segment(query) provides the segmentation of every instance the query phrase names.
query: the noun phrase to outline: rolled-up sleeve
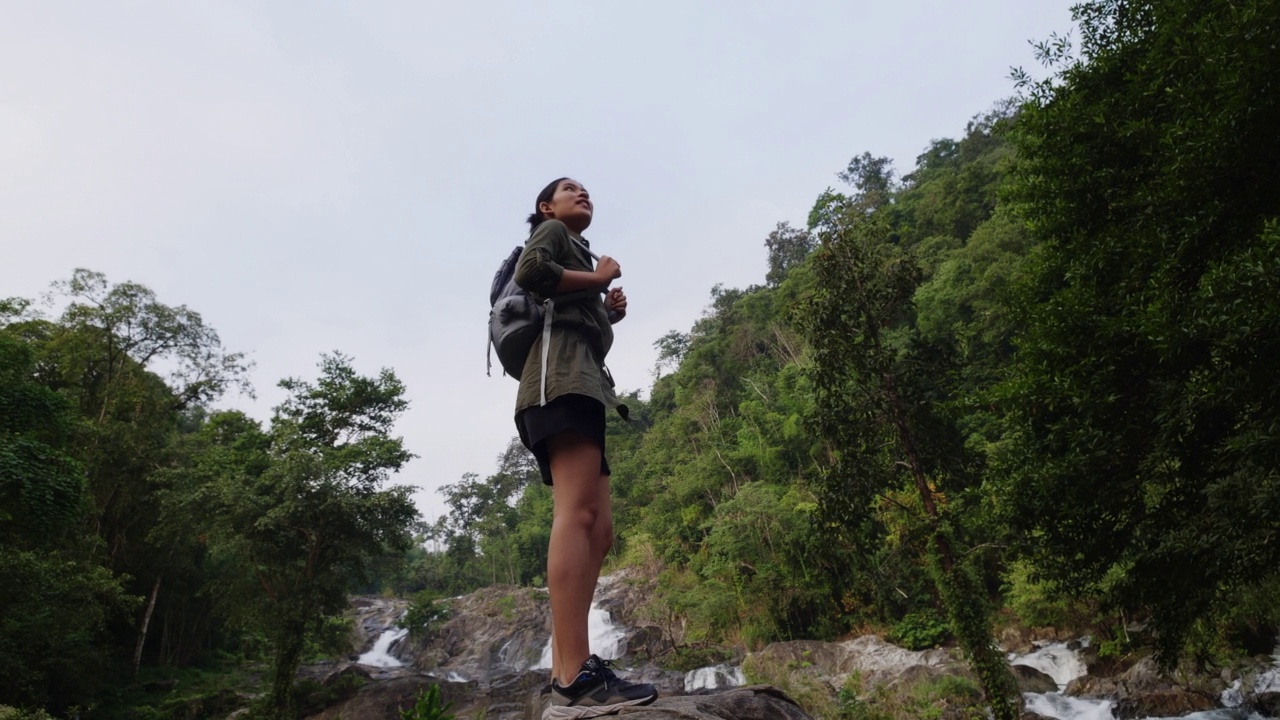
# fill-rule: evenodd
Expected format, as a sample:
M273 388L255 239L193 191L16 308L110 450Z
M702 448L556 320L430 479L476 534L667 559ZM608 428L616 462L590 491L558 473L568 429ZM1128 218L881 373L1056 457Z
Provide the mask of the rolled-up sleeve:
M561 222L549 220L539 225L528 241L518 261L514 277L516 284L527 292L543 297L554 295L564 270L563 266L555 261L561 247L568 244L567 230Z

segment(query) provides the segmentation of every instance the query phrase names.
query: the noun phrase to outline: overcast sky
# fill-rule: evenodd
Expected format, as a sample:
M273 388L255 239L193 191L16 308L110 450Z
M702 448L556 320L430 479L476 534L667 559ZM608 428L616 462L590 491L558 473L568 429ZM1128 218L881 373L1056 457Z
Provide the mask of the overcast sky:
M592 247L619 260L630 307L608 362L622 389L648 389L656 339L670 329L687 330L703 311L713 284L739 288L764 281L764 238L779 220L802 226L813 201L855 154L890 155L905 172L932 138L958 137L971 117L1012 93L1011 66L1036 67L1029 42L1072 27L1066 0L972 0L968 2L647 1L643 2L74 2L6 0L0 30L0 296L35 297L80 266L150 286L167 305L186 304L217 329L226 348L251 355L257 400L231 396L221 402L265 420L282 396L274 384L284 376L314 377L320 353L340 349L366 374L390 366L407 385L411 407L398 428L417 458L399 478L420 488L415 498L428 519L442 512L436 489L469 471L488 475L513 433L515 380L485 375L487 293L495 267L528 233L524 223L538 190L564 174L583 181L595 200Z

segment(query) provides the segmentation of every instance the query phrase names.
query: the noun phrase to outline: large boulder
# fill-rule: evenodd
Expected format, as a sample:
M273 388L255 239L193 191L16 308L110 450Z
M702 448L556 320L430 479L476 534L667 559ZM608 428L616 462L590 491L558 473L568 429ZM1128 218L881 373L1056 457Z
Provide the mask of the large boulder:
M1213 709L1216 705L1212 699L1196 692L1175 688L1175 689L1156 691L1138 691L1126 698L1117 701L1112 710L1113 715L1119 720L1131 720L1135 718L1158 717L1178 717L1192 713Z
M813 715L828 717L860 712L860 705L880 703L882 695L929 697L918 710L943 718L964 716L980 698L971 674L955 650L945 649L911 651L893 645L873 634L839 643L796 641L771 644L744 659L743 668L751 681L768 683L780 688ZM915 691L932 687L937 693Z
M777 688L766 685L755 685L712 694L694 695L660 698L649 706L624 708L618 712L618 717L624 717L630 720L811 720L798 704Z
M450 616L437 631L428 636L411 640L407 653L412 666L452 682L474 681L484 688L524 672L537 665L550 633L549 599L545 590L504 585L494 585L450 601Z
M649 706L625 708L617 713L632 720L809 720L809 716L792 700L779 690L768 686L754 686L717 693L692 696L662 697ZM434 681L424 677L406 677L368 685L356 696L312 716L307 720L400 720L400 712L412 707L419 693ZM444 699L454 704L449 710L460 720L527 720L541 717L538 691L527 689L521 703L494 703L470 683L442 683L441 688Z
M1024 693L1042 693L1055 692L1059 689L1053 677L1042 671L1026 665L1017 664L1010 666L1020 691Z
M403 616L408 607L408 600L375 596L356 596L351 599L352 613L354 617L354 625L352 639L352 645L357 654L368 651L382 634L396 625Z
M1265 717L1280 717L1280 692L1276 691L1268 691L1254 696L1251 701L1252 706L1256 712Z

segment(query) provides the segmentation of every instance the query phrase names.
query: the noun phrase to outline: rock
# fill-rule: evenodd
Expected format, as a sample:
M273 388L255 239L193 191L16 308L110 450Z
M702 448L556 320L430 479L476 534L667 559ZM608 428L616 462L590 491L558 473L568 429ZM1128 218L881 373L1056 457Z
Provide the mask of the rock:
M930 675L967 673L960 660L951 650L943 649L912 651L895 646L874 635L868 635L840 643L801 640L770 644L760 651L749 655L743 664L774 674L780 671L808 675L828 683L835 689L839 689L850 675L857 674L866 686L891 684L909 670L915 673L925 672L915 668L938 670Z
M1118 679L1130 693L1154 692L1172 689L1173 684L1165 678L1153 656L1146 656L1120 675Z
M1074 679L1066 687L1065 694L1082 698L1123 700L1137 695L1171 691L1177 689L1174 683L1168 679L1150 655L1139 660L1121 674L1110 677L1104 677L1093 674Z
M784 693L776 688L766 685L755 685L707 695L695 695L661 698L648 706L623 708L616 714L629 720L810 720L809 716L791 699Z
M360 653L370 650L381 634L396 625L403 616L409 605L407 600L374 596L356 596L351 599L354 616L354 628L352 638L352 646Z
M1069 681L1063 693L1069 696L1093 699L1114 699L1125 696L1127 692L1121 684L1114 678L1091 675L1086 675Z
M1008 625L999 630L996 640L999 647L1006 653L1027 654L1031 652L1038 646L1056 642L1070 642L1079 639L1079 633L1067 628L1037 627L1025 627L1018 625Z
M1280 717L1280 692L1270 691L1253 696L1250 703L1256 712L1264 717Z
M1021 693L1040 693L1055 692L1059 689L1053 677L1035 668L1026 665L1017 664L1010 666Z
M1214 708L1215 704L1213 700L1201 694L1181 689L1173 689L1147 692L1137 692L1127 698L1119 700L1112 709L1113 715L1119 720L1131 720L1135 718L1156 717L1177 717Z
M433 635L413 640L403 652L409 659L412 666L420 670L431 670L445 679L477 682L484 688L506 676L517 675L537 664L550 634L549 598L544 590L498 584L452 600L450 616Z
M797 704L780 691L768 686L751 686L709 695L662 697L650 706L623 709L617 714L634 720L811 720ZM412 707L419 692L433 682L430 678L415 677L370 684L355 697L312 716L307 720L400 720L399 711ZM449 710L461 720L538 720L541 716L538 687L524 691L525 701L513 703L491 703L476 695L474 684L444 683L441 687L445 701L455 703Z
M448 710L461 720L472 718L490 720L525 720L525 704L523 700L526 690L519 690L519 699L513 702L494 700L472 682L460 683L442 682L422 674L366 684L355 696L330 706L321 712L308 716L307 720L400 720L400 711L411 708L415 703L419 693L434 684L439 685L444 702L453 704Z
M959 658L952 650L938 648L920 651L907 650L887 642L875 635L867 635L839 644L845 656L838 667L841 674L859 673L865 683L878 684L891 682L906 669L919 665L935 668L958 670L963 667Z

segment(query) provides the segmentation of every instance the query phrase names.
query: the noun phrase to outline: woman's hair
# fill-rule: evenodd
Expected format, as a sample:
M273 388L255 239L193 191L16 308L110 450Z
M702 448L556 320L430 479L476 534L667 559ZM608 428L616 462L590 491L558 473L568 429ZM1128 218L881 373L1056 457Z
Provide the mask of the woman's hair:
M550 202L554 195L560 183L571 178L565 177L561 177L553 181L542 190L536 198L534 212L526 219L530 226L530 234L543 222L547 219L542 213L539 206L544 202Z

